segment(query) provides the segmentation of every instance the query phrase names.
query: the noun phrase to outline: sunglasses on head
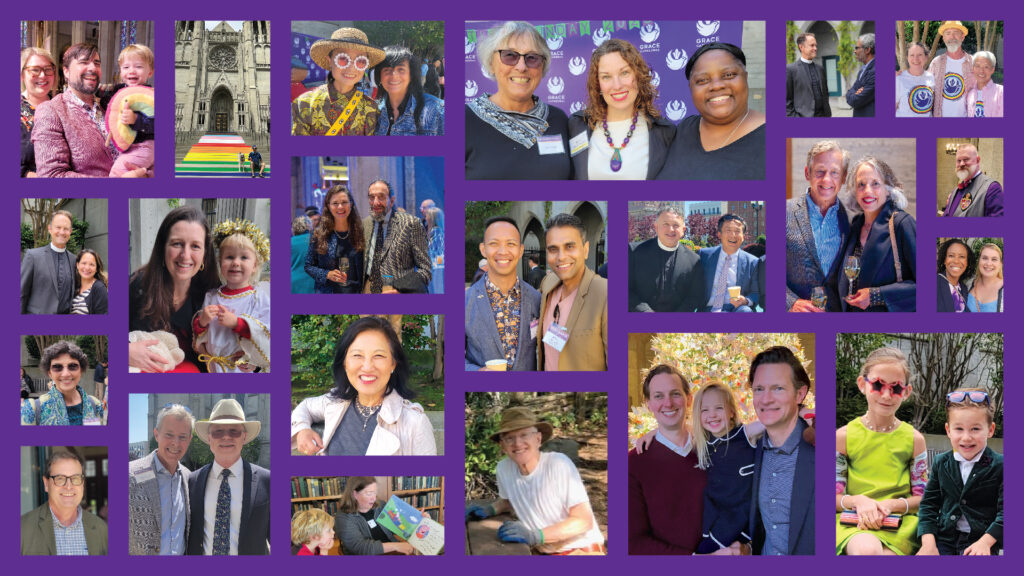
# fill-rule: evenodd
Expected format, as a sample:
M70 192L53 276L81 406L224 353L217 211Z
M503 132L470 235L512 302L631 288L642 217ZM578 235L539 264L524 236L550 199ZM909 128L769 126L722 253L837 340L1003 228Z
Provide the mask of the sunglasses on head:
M990 405L990 399L988 393L984 391L979 391L957 391L951 392L946 395L946 405L963 402L968 399L971 403Z
M897 397L902 396L908 391L909 387L898 381L894 383L887 383L880 379L875 379L877 380L867 382L871 387L871 391L881 394L885 389L889 390L891 395Z
M497 50L501 62L507 66L516 66L521 58L525 61L525 65L529 68L534 69L542 67L546 58L540 54L532 52L524 54L510 49Z
M228 436L231 438L240 438L244 431L240 429L234 428L228 429L222 429L210 430L209 434L212 438L217 439L223 438L224 436Z
M354 64L357 71L365 71L369 66L370 61L367 56L363 55L358 56L354 60L346 53L340 53L334 56L334 63L337 68L342 69L346 69Z
M62 372L66 368L70 372L77 372L81 367L79 363L75 362L71 362L66 365L58 363L51 363L50 370L54 372Z

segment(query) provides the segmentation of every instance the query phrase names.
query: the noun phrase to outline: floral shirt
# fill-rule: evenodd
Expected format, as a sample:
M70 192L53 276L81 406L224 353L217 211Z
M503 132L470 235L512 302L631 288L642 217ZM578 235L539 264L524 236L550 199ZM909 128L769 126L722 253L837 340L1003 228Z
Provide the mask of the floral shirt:
M499 337L505 350L505 357L509 367L514 367L519 340L521 313L521 305L522 297L518 281L507 294L502 294L499 288L490 281L488 276L485 281L485 286L491 308L494 314Z
M310 135L321 136L325 135L347 106L356 90L346 94L339 94L331 81L299 96L292 103L292 135ZM360 102L346 121L338 135L374 135L378 121L377 103L371 98L363 96Z

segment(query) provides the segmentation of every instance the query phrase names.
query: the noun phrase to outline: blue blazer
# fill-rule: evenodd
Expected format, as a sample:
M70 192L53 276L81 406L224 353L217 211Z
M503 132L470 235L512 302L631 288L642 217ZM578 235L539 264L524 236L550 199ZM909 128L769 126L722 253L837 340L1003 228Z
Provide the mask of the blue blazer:
M741 288L741 294L751 301L750 308L756 306L759 300L757 267L759 262L758 258L742 250L737 250L737 283ZM704 248L700 250L701 262L704 268L705 288L701 311L710 311L707 301L711 298L714 288L715 274L719 257L722 251L721 245L713 248ZM722 310L731 312L735 309L728 300L728 295Z
M875 65L876 59L874 58L863 66L863 73L858 73L859 79L855 81L846 94L846 101L853 109L853 117L875 117ZM859 89L863 89L860 94L855 94Z
M815 485L815 447L801 438L797 458L791 492L790 519L787 555L814 555L815 524L814 517ZM763 435L758 443L755 455L753 485L748 532L752 537L752 541L754 554L761 554L765 540L765 530L760 516L759 501L760 476L763 459L766 435ZM798 420L797 427L806 427L802 420Z
M937 312L955 312L955 306L953 297L950 291L950 284L944 273L939 273L936 283L937 287ZM964 312L972 312L966 304L968 289L967 285L962 281L958 284L965 301Z
M243 483L242 508L239 531L238 555L268 555L270 539L270 471L243 460ZM204 526L205 494L207 482L212 466L212 462L191 474L188 483L190 498L190 529L186 555L204 555Z
M488 299L485 286L486 275L465 291L465 341L466 345L465 371L478 371L488 360L504 358L505 353L497 331L495 318ZM537 354L536 352L537 340L536 336L530 337L530 323L539 319L541 296L539 292L520 278L517 282L522 295L521 302L519 339L515 364L510 369L514 371L536 371Z
M861 256L861 268L857 283L860 288L871 287L879 288L887 310L893 312L914 312L916 308L916 221L908 213L894 209L891 200L883 207L873 223ZM852 255L865 221L864 214L859 214L853 220L837 269L838 294L843 295L849 294L849 282L841 269L846 257ZM893 249L888 226L891 217L894 221L894 232L902 270L902 282L897 282ZM842 298L842 311L849 311L852 307ZM879 311L879 307L869 307L866 311Z

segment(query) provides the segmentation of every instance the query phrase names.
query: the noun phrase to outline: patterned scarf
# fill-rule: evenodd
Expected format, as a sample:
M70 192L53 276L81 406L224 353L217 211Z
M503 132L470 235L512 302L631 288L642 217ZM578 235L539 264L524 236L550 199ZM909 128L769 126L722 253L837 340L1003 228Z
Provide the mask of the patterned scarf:
M485 93L468 104L469 109L483 121L517 143L528 149L532 148L536 142L537 138L545 133L549 127L547 120L548 116L548 105L534 96L535 106L525 113L504 110L491 101L489 94Z

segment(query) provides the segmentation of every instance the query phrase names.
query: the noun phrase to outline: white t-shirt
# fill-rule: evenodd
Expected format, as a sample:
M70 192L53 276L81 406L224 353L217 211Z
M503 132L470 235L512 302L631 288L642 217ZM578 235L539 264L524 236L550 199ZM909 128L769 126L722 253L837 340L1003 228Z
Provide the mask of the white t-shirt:
M914 76L908 71L904 71L896 77L896 117L926 117L931 116L934 103L934 96L935 83L934 76L931 72L925 71L919 76Z
M501 459L496 468L496 473L500 498L509 500L519 520L530 530L540 530L568 519L570 508L579 504L589 504L589 499L578 471L570 459L561 453L541 452L538 465L530 475L522 475L514 462L507 458ZM573 539L539 546L537 550L547 553L555 553L605 542L591 510L592 527L583 534Z
M649 157L649 133L645 116L641 113L637 120L637 124L628 144L619 150L622 166L618 172L612 171L610 165L614 150L608 143L601 123L597 124L592 132L588 157L588 180L644 180L647 176ZM628 133L632 118L608 123L609 132L616 146L620 146Z
M945 74L942 86L942 96L944 100L942 107L942 116L950 118L957 117L967 117L966 102L966 95L968 91L967 82L962 73L962 67L965 56L955 60L947 56Z

